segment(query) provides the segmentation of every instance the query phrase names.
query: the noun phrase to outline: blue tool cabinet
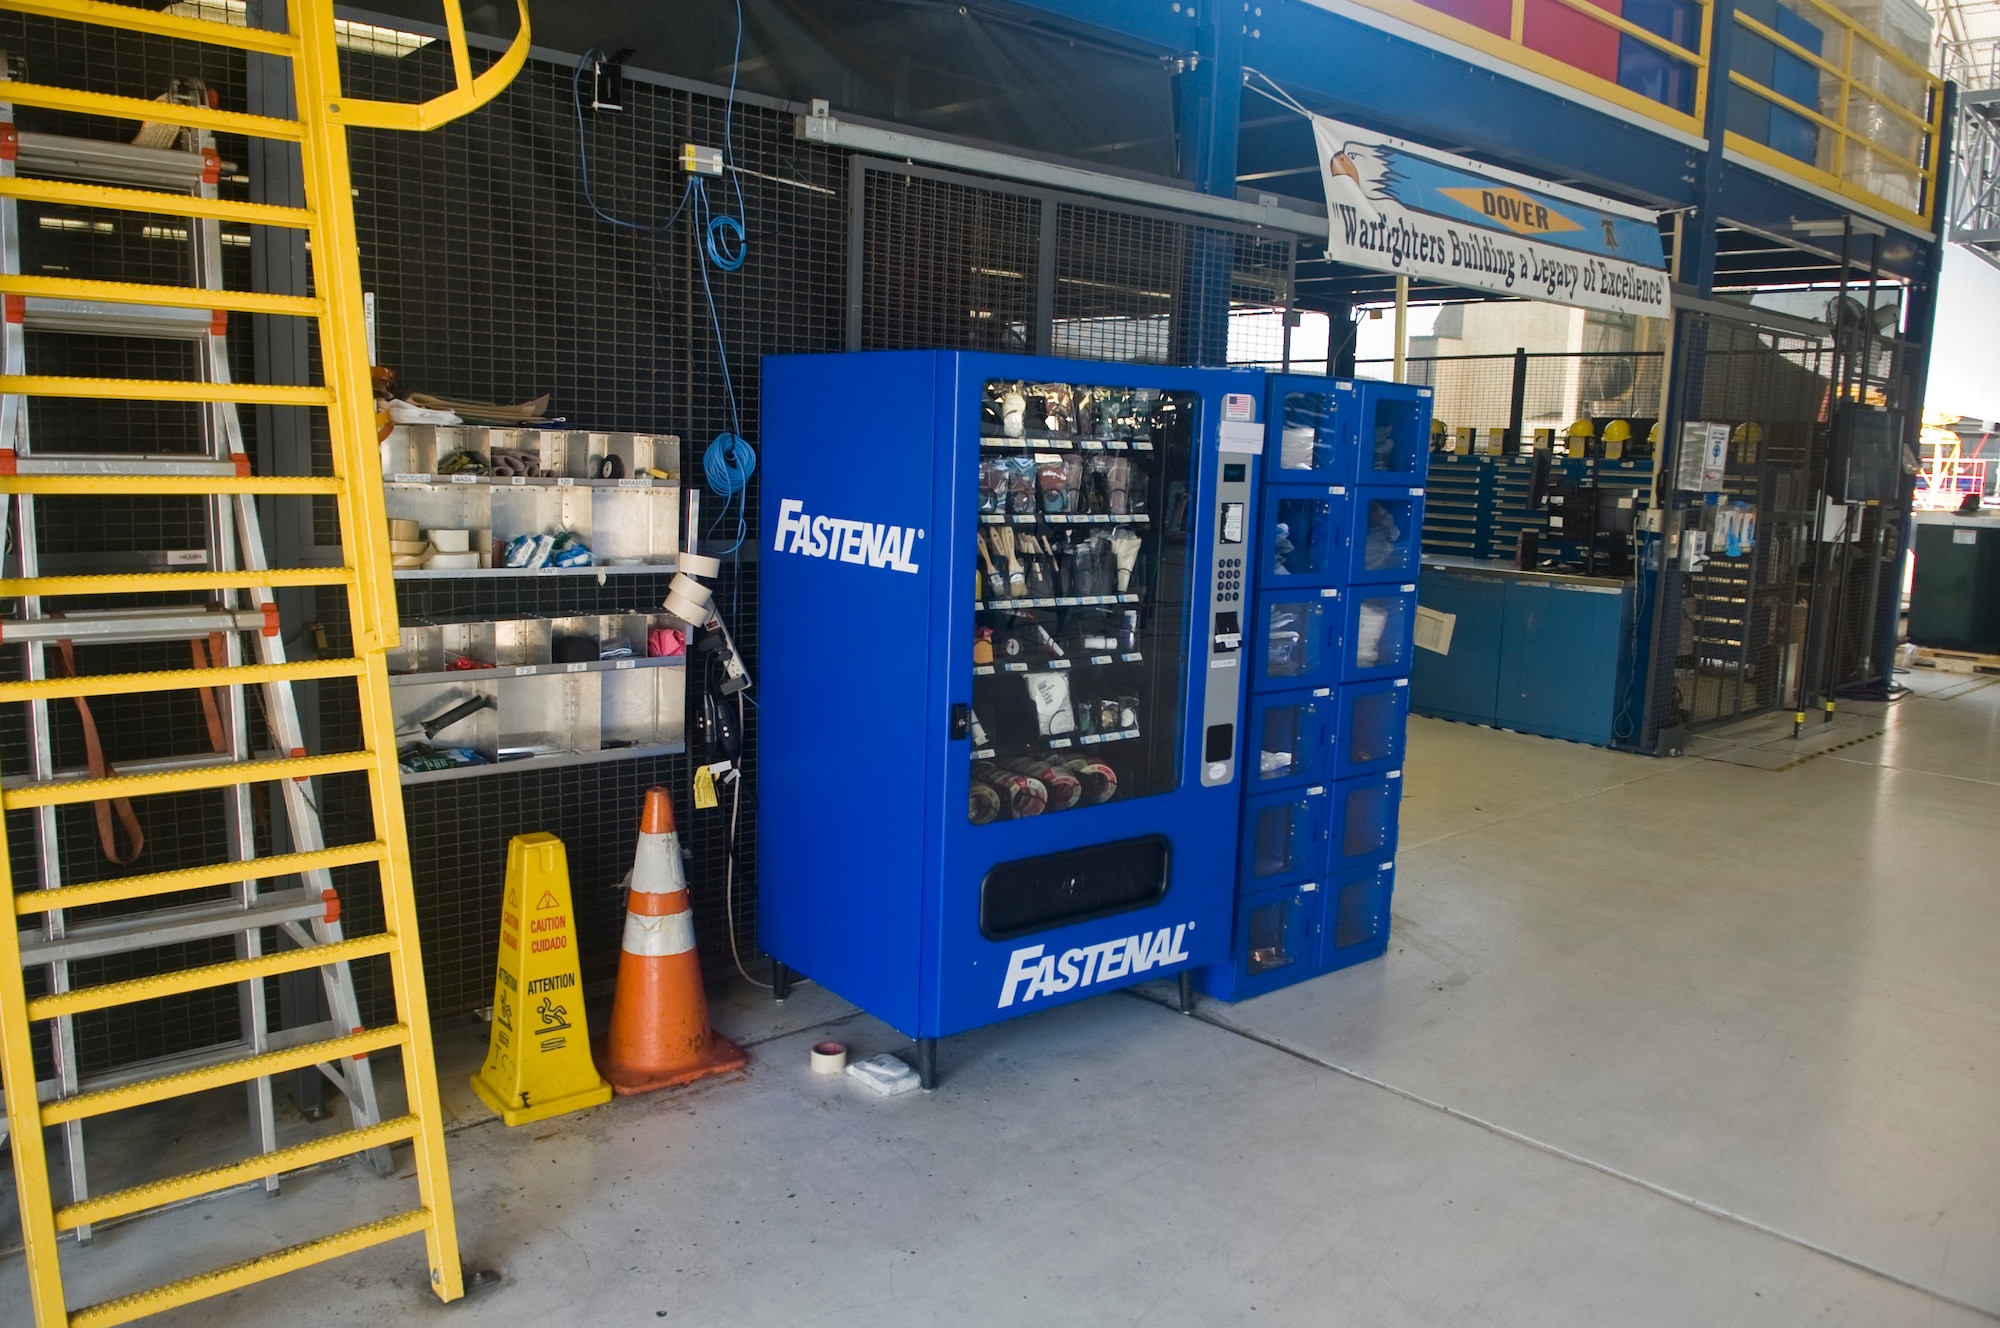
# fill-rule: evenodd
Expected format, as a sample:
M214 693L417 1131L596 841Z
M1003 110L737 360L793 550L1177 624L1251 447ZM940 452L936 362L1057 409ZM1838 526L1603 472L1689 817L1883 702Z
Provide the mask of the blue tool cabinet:
M1387 941L1410 686L1431 420L1431 389L1401 384L1273 375L1268 382L1269 431L1255 513L1258 568L1249 613L1245 769L1234 926L1229 956L1199 970L1204 992L1230 1001L1251 997L1383 954Z

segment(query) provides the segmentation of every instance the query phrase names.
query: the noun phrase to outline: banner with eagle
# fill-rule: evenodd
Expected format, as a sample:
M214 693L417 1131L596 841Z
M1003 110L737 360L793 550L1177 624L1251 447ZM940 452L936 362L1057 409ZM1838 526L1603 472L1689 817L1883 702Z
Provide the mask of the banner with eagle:
M1313 123L1329 214L1328 258L1354 266L1573 306L1662 318L1670 316L1669 282L1657 221L1653 213L1315 115Z

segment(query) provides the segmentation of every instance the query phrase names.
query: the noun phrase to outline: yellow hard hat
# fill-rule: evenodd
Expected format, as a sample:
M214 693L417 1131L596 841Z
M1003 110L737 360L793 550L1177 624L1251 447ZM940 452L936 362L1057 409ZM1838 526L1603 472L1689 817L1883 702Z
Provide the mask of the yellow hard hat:
M1610 443L1624 442L1631 437L1631 429L1627 420L1619 419L1610 422L1606 427L1603 434L1603 441Z
M1566 431L1566 436L1572 438L1586 438L1593 437L1595 433L1594 423L1587 417L1579 419L1570 425Z
M1741 443L1756 443L1761 442L1762 432L1761 424L1754 421L1747 421L1736 426L1732 434L1732 440Z
M1648 433L1647 438L1648 444L1657 445L1660 425L1656 420L1650 427Z
M1439 418L1434 417L1431 426L1431 435L1434 440L1442 439L1449 436L1449 426Z

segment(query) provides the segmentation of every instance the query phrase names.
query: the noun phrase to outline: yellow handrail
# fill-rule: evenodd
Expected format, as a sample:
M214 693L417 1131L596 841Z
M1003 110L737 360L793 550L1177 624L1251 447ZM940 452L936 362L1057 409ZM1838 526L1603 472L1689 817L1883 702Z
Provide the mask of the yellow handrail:
M448 0L445 6L448 40L456 85L452 91L422 103L395 103L343 97L326 108L330 119L343 125L409 131L428 131L455 120L487 103L508 85L524 65L532 42L527 0L518 0L519 27L516 35L495 64L476 77L473 73L461 6Z

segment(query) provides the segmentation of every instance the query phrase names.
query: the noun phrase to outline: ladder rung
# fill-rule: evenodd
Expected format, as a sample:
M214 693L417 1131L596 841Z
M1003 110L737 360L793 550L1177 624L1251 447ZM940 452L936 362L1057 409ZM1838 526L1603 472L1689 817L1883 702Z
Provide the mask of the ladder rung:
M132 305L108 305L73 299L33 297L24 302L22 325L30 331L197 341L215 333L216 325L213 311L187 307Z
M206 153L186 151L178 148L153 148L113 140L91 139L50 133L24 132L17 134L16 173L153 189L170 189L189 196L210 177L211 166L219 173L221 163ZM0 83L0 100L4 100L5 83Z
M163 123L296 142L301 141L304 132L299 121L129 97L13 81L0 85L0 96L6 103L128 120ZM223 32L251 31L217 26ZM123 6L101 5L106 9L119 9Z
M45 1020L293 972L389 953L399 945L395 935L386 933L191 968L40 997L26 1003L29 1021Z
M421 1125L415 1116L408 1116L338 1133L232 1163L112 1192L54 1210L57 1230L69 1230L226 1190L247 1183L413 1139Z
M93 184L14 177L0 177L0 197L53 205L99 208L309 230L315 216L307 209L165 193ZM23 134L22 165L27 159L27 141L34 136Z
M347 489L343 481L329 477L293 476L240 476L232 475L163 475L28 475L0 476L0 493L24 493L57 497L145 497L150 496L260 494L303 496L308 495L340 496Z
M79 1076L80 1092L93 1092L128 1086L151 1079L232 1063L257 1053L247 1040L239 1038L223 1043L211 1044L161 1057L121 1064L111 1069ZM353 1032L351 1028L336 1026L330 1019L266 1033L265 1052L285 1050ZM50 1079L37 1082L38 1101L44 1106L59 1099L60 1081ZM319 1062L318 1067L323 1075L332 1062Z
M381 840L362 843L140 875L41 890L24 890L14 895L14 911L22 916L57 910L177 893L250 879L260 879L380 861L387 849Z
M132 594L209 589L246 589L306 586L345 586L350 575L345 568L299 568L295 569L233 570L49 576L30 578L0 578L0 597Z
M297 54L297 42L288 34L225 24L209 20L183 17L94 0L3 0L0 9L95 24L288 57Z
M434 1219L429 1209L418 1209L151 1289L74 1311L68 1317L69 1328L108 1328L249 1285L427 1229Z
M169 756L139 758L120 762L117 768L121 776L153 775L210 769L235 763L231 754L203 751L194 753ZM64 784L93 777L87 766L73 766L55 770L46 782ZM25 774L0 776L0 789L13 790L35 787L39 784L33 776Z
M31 396L101 399L234 403L288 406L327 406L333 403L333 393L323 387L187 381L15 375L0 376L0 392Z
M374 753L363 751L327 755L215 764L152 774L117 775L100 779L80 779L20 786L0 792L0 805L9 810L32 807L74 805L110 799L137 797L372 769L377 759Z
M273 625L273 618L260 610L197 609L192 607L176 612L166 608L77 612L55 617L28 619L0 618L0 644L51 643L67 639L80 644L124 644L159 641L189 640L219 631L261 631Z
M24 966L69 962L245 932L249 930L326 917L330 910L337 917L338 904L329 901L319 889L303 887L262 895L247 907L238 899L221 899L81 923L69 923L62 938L48 938L31 931L18 938Z
M226 310L249 313L318 317L322 304L314 297L191 286L147 284L110 280L43 276L32 274L0 273L0 290L28 297L78 301L87 304L150 306L207 311Z
M235 1060L57 1100L42 1105L39 1114L43 1125L65 1123L265 1077L403 1045L407 1037L408 1028L399 1023Z
M82 696L113 695L362 676L367 666L361 659L335 658L272 664L252 664L206 668L0 682L0 703Z
M234 476L240 473L234 459L220 459L204 456L148 453L33 453L16 455L15 468L18 475L54 475L89 477L143 475L196 475L220 477Z

